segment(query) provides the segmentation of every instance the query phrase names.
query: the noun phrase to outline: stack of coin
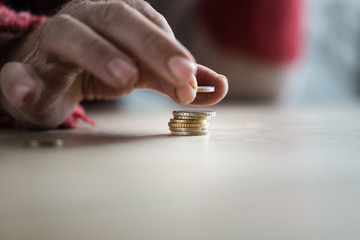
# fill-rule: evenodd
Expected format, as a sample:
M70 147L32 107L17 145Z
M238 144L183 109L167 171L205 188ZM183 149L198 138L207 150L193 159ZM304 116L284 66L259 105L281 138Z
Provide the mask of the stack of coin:
M208 120L212 117L216 115L216 113L212 111L173 111L173 117L168 124L170 130L172 135L181 136L194 136L207 135L209 132L209 125Z

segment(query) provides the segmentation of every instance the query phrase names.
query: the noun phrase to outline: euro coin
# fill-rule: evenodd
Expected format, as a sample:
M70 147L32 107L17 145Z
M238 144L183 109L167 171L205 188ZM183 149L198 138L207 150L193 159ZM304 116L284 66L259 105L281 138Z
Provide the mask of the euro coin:
M186 111L173 111L173 115L175 116L186 117L212 117L216 115L216 112L212 111L195 111L190 110Z
M215 91L215 87L211 86L198 86L197 88L197 92L200 93L206 93L213 92Z
M175 136L199 136L208 135L209 132L180 132L172 131L171 134Z
M194 123L201 124L207 124L208 122L205 118L204 120L200 119L175 119L173 118L172 120L171 118L169 123L179 123L190 124Z
M179 120L204 120L206 121L210 119L212 117L206 116L196 116L198 117L194 116L174 116L174 119Z
M208 128L206 127L189 128L184 128L174 127L170 127L168 128L172 131L179 132L199 132L208 131Z
M169 127L182 128L202 128L207 127L205 128L209 127L209 124L207 123L173 123L169 122L168 125Z

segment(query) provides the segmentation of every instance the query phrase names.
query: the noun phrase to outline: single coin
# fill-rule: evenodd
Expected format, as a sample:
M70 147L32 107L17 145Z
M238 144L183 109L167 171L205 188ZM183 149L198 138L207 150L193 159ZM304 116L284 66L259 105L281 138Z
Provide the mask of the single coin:
M173 131L172 130L171 135L180 136L197 136L208 135L209 132L208 131L206 132L179 132Z
M204 110L196 111L192 110L189 110L185 111L173 111L173 114L176 118L177 116L186 117L212 117L216 115L216 112L212 111L202 111Z
M208 128L206 127L199 127L187 128L173 127L169 127L170 131L181 132L197 132L208 131Z
M182 123L189 124L193 123L200 124L208 124L208 121L205 119L192 119L194 118L188 119L176 119L172 118L174 119L170 119L170 123Z
M209 126L209 124L207 123L173 123L169 122L168 125L169 127L180 128L208 128Z
M34 140L29 140L26 145L29 147L35 148L40 147L61 147L63 146L63 142L62 139L48 140L38 140L32 139Z
M204 120L206 121L210 119L212 117L208 116L174 116L174 119L179 120Z
M215 87L213 86L198 86L197 88L197 92L200 93L206 93L213 92L215 91Z

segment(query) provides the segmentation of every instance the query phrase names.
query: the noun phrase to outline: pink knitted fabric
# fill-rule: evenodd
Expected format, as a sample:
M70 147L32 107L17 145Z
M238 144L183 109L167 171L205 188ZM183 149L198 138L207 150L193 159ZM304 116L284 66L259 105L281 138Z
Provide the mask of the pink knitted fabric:
M19 34L28 31L37 27L46 22L47 18L43 16L35 16L28 12L21 12L17 13L6 6L0 2L0 32ZM79 105L75 110L58 128L74 128L80 120L88 123L93 126L96 126L96 123L86 116L84 109ZM23 124L16 121L13 117L9 115L0 116L0 127L13 128L22 129L26 127Z
M6 6L4 4L0 3L0 31L2 32L19 33L25 32L34 28L44 23L47 19L47 17L41 16L35 16L28 12L20 12L18 13L12 10Z

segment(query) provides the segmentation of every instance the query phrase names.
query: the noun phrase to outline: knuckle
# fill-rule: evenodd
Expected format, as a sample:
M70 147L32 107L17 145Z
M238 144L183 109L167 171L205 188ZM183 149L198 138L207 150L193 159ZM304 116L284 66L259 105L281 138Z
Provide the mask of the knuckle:
M168 49L166 48L163 39L160 37L159 37L157 33L150 31L147 34L146 32L142 40L143 45L146 50L151 53L158 52L161 50Z
M83 49L85 50L96 51L102 47L101 41L97 38L90 38L92 39L88 39L86 43L84 45Z
M61 20L64 21L70 21L71 17L70 15L66 14L61 14L56 17L56 18Z
M150 15L154 14L154 12L156 12L153 7L149 3L145 1L141 1L136 7L138 10L146 15L147 15L151 16Z
M140 11L146 16L155 24L162 28L167 30L168 28L168 23L165 17L154 9L149 3L144 1L141 5L140 7Z
M59 32L60 31L68 26L73 20L69 15L65 14L61 14L53 18L45 24L42 32L42 36L41 37L46 39L56 37Z
M143 2L141 9L141 12L143 12L145 16L146 16L154 23L161 28L168 31L169 29L169 25L165 17L157 11L147 2Z
M167 28L167 26L168 24L166 19L162 14L158 13L159 14L154 14L152 17L154 23L159 26L163 28Z
M81 48L82 52L82 55L87 55L99 57L101 60L101 56L105 56L107 52L108 51L104 51L105 49L103 43L97 38L90 38L85 42L83 43L83 47Z
M71 35L72 27L74 20L70 15L65 14L61 14L53 18L44 25L40 32L39 40L38 43L38 47L42 50L46 50L50 48L54 48L57 42L61 39L65 38L65 36Z
M114 19L121 18L126 18L129 13L128 8L129 10L129 6L125 3L121 2L116 2L114 3L104 4L100 5L103 6L95 12L95 19L100 23L105 26L108 26L114 23Z
M68 25L72 23L73 22L73 18L70 15L66 14L61 14L59 15L54 18L53 19L52 24L63 26L61 25Z

